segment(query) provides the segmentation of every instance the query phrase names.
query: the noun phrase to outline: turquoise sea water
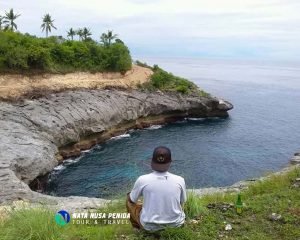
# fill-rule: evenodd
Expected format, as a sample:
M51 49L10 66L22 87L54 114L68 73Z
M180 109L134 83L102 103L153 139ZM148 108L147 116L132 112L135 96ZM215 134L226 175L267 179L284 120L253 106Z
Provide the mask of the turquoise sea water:
M227 119L188 120L163 126L155 126L150 129L132 131L120 138L113 139L84 153L77 159L70 159L51 174L46 191L50 194L61 196L77 195L110 198L128 191L138 176L151 171L149 164L153 149L159 145L168 146L172 151L174 161L169 172L181 175L185 178L188 188L195 188L213 186L224 186L232 184L240 180L257 177L272 171L278 170L286 165L294 152L300 149L300 63L284 63L224 61L192 59L163 59L139 58L151 64L157 63L169 71L192 80L202 88L216 96L226 99L234 104L234 108Z

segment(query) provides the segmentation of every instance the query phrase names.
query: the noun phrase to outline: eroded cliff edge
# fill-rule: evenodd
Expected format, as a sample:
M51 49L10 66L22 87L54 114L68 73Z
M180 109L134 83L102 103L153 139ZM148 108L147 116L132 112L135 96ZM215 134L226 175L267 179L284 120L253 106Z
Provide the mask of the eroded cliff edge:
M67 156L77 154L80 149L84 149L104 140L117 132L124 131L131 128L140 127L153 123L159 123L171 121L189 116L194 117L228 117L227 111L233 107L230 103L211 97L186 96L179 94L167 94L160 92L151 93L132 90L123 91L113 90L90 90L86 89L52 94L45 97L33 100L26 100L16 103L0 102L0 204L17 200L28 200L32 202L45 202L49 204L66 206L72 204L72 208L91 208L98 207L106 201L94 198L74 197L65 198L49 196L32 191L28 185L33 179L50 171L59 164L62 155Z

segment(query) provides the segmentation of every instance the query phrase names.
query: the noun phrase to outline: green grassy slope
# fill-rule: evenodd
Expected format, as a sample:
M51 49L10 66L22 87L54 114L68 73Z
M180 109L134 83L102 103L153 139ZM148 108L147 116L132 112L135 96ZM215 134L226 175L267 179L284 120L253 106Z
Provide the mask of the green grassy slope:
M188 219L186 224L183 228L173 229L167 229L157 234L151 234L141 231L139 232L133 231L130 225L74 225L70 223L68 225L61 227L56 224L54 220L54 213L44 208L36 209L24 209L12 211L8 217L1 221L0 226L0 239L22 240L27 239L61 239L65 240L94 239L174 239L182 240L187 239L262 239L266 240L271 239L285 239L289 240L300 239L300 184L295 179L300 177L300 169L298 168L282 175L274 175L266 180L257 182L241 192L244 204L244 208L241 215L236 214L234 207L229 207L236 202L236 194L229 193L208 195L200 198L191 193L185 206L185 210ZM124 200L108 205L107 209L99 209L100 212L126 212ZM271 220L269 216L273 213L282 215L279 220ZM231 224L232 230L226 232L225 227L226 224Z
M176 76L164 70L157 65L155 65L152 67L148 65L145 63L141 63L140 61L136 61L136 64L140 66L150 68L153 72L153 73L150 78L150 81L139 86L140 90L154 91L158 90L166 92L178 92L182 94L207 97L210 95L209 94L202 90L198 88L198 86L192 82L184 78Z

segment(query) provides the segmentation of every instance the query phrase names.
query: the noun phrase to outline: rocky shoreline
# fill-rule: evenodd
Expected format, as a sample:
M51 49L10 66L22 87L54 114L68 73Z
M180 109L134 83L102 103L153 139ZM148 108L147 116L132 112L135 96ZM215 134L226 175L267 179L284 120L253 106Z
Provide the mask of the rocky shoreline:
M196 189L192 189L188 190L200 196L204 195L208 195L218 193L225 193L229 192L232 193L236 193L244 189L248 188L248 186L254 183L259 181L263 181L269 178L274 175L281 175L291 171L297 168L300 168L300 153L298 152L294 154L294 155L290 160L290 164L282 169L276 172L272 173L268 175L253 179L245 180L240 181L230 186L220 187L213 187Z
M108 200L94 198L76 197L55 197L42 194L31 190L28 185L35 179L48 173L65 158L78 155L81 151L89 148L129 129L146 127L152 124L160 124L174 121L187 117L228 117L227 111L233 107L230 103L213 97L185 96L176 93L172 94L143 92L132 90L123 91L113 90L90 90L86 89L52 94L35 100L24 100L14 103L0 102L0 204L8 204L17 200L24 200L34 203L40 203L54 206L58 208L72 209L97 208L103 206Z

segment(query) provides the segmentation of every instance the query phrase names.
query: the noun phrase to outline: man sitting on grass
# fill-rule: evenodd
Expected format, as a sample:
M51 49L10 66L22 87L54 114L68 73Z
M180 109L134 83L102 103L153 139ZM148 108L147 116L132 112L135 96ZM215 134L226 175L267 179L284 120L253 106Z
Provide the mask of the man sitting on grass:
M151 165L153 172L149 174L143 175L137 179L131 192L128 193L126 206L128 211L130 214L130 220L134 228L142 228L148 231L155 231L163 229L167 227L177 227L182 226L185 220L185 215L183 209L183 205L186 200L186 191L185 182L182 177L169 173L168 170L172 161L171 157L171 153L169 149L165 147L158 147L154 149ZM143 198L143 204L137 201L141 195Z

